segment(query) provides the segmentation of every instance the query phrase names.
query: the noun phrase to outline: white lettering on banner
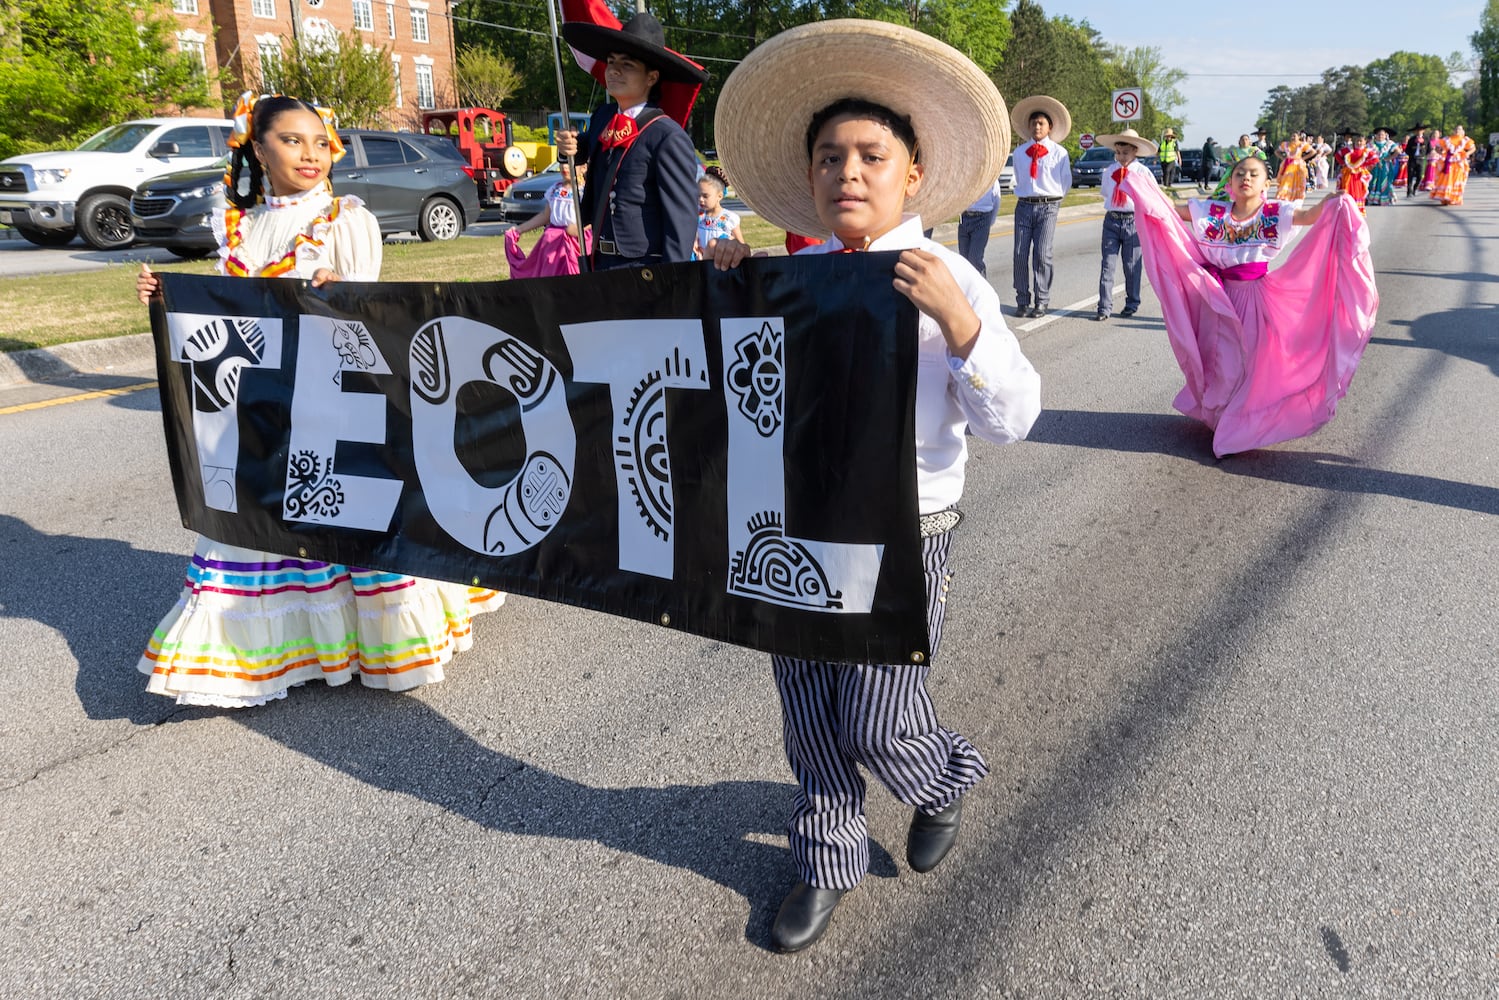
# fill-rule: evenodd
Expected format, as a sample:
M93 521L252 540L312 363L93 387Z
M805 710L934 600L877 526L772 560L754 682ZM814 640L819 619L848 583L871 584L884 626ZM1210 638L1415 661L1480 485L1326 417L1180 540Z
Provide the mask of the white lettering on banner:
M342 392L342 375L346 370L386 376L393 373L363 323L304 314L299 321L296 379L294 383L283 514L284 520L331 524L378 531L388 530L405 484L397 479L336 475L333 463L339 440L380 444L385 442L387 399L382 393Z
M188 365L193 396L192 407L193 428L206 508L230 512L238 512L235 476L238 462L239 432L236 407L242 370L247 367L280 367L282 351L282 324L281 319L183 313L168 313L167 320L171 357Z
M560 373L543 355L505 332L463 317L444 317L427 323L413 336L410 349L410 401L415 462L427 504L435 520L455 540L476 552L511 556L537 544L558 523L570 498L576 459L576 438ZM458 393L465 385L482 380L511 394L517 402L526 444L526 456L518 473L501 487L481 487L461 464L454 445Z
M612 434L618 503L619 568L670 580L674 577L673 498L667 441L668 390L709 390L709 382L702 322L695 320L603 321L560 326L573 361L575 381L608 384L613 418Z
M792 537L786 526L784 462L784 402L789 378L784 349L784 321L780 318L740 318L723 320L721 334L725 370L723 390L728 413L727 521L730 558L728 592L782 605L832 613L870 613L883 557L883 546L835 543Z

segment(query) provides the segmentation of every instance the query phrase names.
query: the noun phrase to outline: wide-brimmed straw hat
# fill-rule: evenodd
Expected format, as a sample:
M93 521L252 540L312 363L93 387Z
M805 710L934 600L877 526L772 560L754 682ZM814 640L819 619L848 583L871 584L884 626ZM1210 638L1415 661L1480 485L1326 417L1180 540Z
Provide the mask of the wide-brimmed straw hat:
M1158 151L1158 145L1153 141L1143 138L1132 128L1127 128L1120 133L1099 135L1095 137L1095 143L1110 148L1119 143L1128 143L1136 147L1138 155L1147 156L1155 155Z
M1049 96L1037 95L1026 98L1018 103L1011 111L1011 121L1017 134L1025 137L1024 141L1028 142L1030 134L1030 119L1035 112L1044 112L1052 124L1048 137L1054 142L1061 143L1070 131L1071 125L1070 113L1060 101Z
M924 173L918 192L906 201L906 211L920 214L927 224L941 223L960 214L995 182L1009 153L1010 133L1004 100L987 75L961 52L928 35L896 24L863 19L835 19L796 26L771 38L752 50L725 81L716 106L715 133L719 155L741 199L776 227L802 235L823 235L829 229L818 217L810 191L806 131L815 113L842 99L853 98L879 104L911 120Z
M708 79L708 73L665 46L664 32L659 21L648 12L639 12L618 29L585 22L564 22L560 28L562 36L572 48L596 59L606 60L611 53L624 53L636 58L658 72L663 80L702 84Z

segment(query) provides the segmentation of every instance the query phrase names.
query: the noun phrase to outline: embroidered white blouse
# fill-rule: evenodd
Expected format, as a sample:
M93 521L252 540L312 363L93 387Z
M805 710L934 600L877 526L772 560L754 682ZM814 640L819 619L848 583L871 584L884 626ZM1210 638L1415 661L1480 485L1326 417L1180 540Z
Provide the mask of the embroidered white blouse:
M210 222L219 246L218 273L229 274L226 265L231 255L253 276L295 248L295 266L285 275L310 280L319 268L328 267L346 280L378 281L383 258L383 246L377 220L357 196L340 197L336 216L330 220L335 198L321 186L292 196L272 197L244 213L238 224L240 244L231 251L226 223L227 212L214 214ZM309 237L298 245L298 235Z

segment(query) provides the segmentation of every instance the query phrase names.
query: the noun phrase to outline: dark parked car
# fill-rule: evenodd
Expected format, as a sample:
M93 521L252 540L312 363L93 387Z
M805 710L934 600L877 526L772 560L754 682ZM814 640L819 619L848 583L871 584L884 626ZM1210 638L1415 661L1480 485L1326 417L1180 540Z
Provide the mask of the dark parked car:
M514 224L529 220L542 210L545 204L545 194L561 177L559 162L554 161L541 172L516 182L507 188L501 200L502 220Z
M348 152L331 172L335 193L360 197L377 218L382 234L414 231L424 240L456 239L480 214L476 185L466 162L446 138L421 134L350 130L339 133ZM161 246L183 257L206 256L217 248L211 229L211 217L226 206L222 183L225 160L216 166L164 175L142 185L131 200L131 216L139 241Z
M1180 175L1182 179L1196 180L1200 178L1202 151L1198 149L1181 150L1181 168ZM1223 162L1216 158L1209 165L1209 182L1216 182L1224 173Z
M1072 167L1073 187L1101 186L1102 174L1105 169L1111 169L1114 162L1114 151L1098 145L1084 151ZM1140 156L1138 161L1150 170L1159 184L1163 179L1163 172L1158 156Z

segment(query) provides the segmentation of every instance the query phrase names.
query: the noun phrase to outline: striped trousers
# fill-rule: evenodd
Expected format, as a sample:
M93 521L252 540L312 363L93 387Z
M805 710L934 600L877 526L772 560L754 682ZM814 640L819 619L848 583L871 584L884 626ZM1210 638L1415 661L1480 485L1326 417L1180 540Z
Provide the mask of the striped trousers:
M782 703L785 750L799 787L788 829L789 845L802 881L816 887L850 889L859 883L869 866L869 843L864 806L867 788L858 768L861 764L901 801L931 815L948 806L988 773L981 754L961 735L941 727L925 685L929 667L915 664L869 665L813 661L773 656L774 675ZM951 531L923 539L923 561L927 586L929 634L934 655L940 642L950 575L947 570Z

